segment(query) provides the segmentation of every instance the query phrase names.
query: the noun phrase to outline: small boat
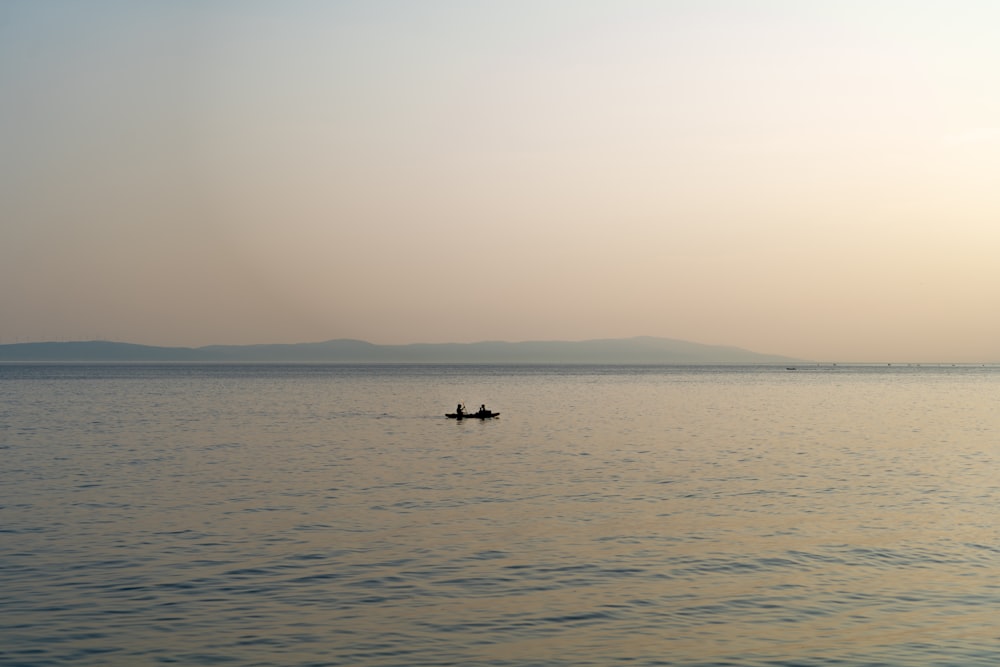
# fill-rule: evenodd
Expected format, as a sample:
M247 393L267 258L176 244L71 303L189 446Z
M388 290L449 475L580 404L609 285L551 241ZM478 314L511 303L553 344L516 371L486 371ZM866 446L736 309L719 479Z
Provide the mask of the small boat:
M459 420L466 419L489 419L499 417L501 413L487 410L488 411L482 411L470 413L446 413L446 417Z

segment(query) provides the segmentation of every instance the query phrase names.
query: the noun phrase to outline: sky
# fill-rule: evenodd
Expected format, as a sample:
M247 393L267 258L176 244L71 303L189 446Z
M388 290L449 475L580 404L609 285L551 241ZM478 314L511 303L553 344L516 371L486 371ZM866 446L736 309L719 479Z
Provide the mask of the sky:
M1000 354L1000 4L991 0L458 0L390 1L0 0L0 342L104 339L156 345L287 343L356 338L378 343L556 340L658 336L823 361L998 362Z

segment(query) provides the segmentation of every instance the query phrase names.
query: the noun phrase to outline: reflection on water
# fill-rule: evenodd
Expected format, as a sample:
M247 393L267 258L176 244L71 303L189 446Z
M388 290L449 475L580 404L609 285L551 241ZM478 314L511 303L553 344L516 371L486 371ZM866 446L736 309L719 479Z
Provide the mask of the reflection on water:
M1000 658L1000 551L997 480L1000 372L994 368L736 368L204 366L11 366L0 366L0 664L48 665L168 662L273 665L648 665L994 665ZM501 410L498 420L457 422L442 417L460 401Z

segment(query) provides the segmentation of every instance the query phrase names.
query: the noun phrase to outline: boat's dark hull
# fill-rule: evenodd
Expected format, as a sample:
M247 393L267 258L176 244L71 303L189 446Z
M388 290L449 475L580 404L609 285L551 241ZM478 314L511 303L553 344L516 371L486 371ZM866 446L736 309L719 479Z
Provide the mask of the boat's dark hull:
M500 413L487 411L486 413L470 413L466 414L448 413L445 416L449 418L461 420L464 419L489 419L499 417Z

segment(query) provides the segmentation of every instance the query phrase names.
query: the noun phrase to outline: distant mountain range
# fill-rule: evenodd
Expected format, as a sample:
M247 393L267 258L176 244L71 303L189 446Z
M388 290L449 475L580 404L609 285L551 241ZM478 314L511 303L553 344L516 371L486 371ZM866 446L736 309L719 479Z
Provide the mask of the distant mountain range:
M49 342L23 343L0 345L0 362L185 362L318 363L530 363L583 364L707 364L718 363L751 364L785 363L799 361L788 357L758 353L734 347L707 345L678 340L652 337L574 341L489 342L432 344L378 345L359 340L340 339L314 343L245 345L217 345L195 348L150 346L107 341Z

